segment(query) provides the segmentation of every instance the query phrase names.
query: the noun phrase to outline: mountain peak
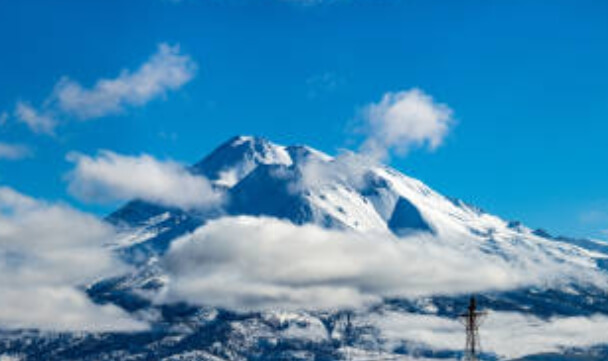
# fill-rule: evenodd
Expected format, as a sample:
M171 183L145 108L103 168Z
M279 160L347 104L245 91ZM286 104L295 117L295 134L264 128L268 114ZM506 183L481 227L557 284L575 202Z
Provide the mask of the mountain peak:
M239 135L232 138L218 147L214 151L191 168L193 173L204 175L219 186L231 187L246 176L260 164L273 164L292 165L292 159L284 146L277 145L262 137Z

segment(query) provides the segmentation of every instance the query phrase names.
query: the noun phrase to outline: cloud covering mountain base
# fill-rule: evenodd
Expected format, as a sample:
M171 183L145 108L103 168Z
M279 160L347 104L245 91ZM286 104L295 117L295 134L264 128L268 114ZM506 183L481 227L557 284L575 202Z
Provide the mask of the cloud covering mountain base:
M244 216L220 218L175 241L162 263L169 275L168 293L163 295L163 301L186 301L190 303L241 310L302 309L330 309L355 308L379 302L385 297L399 297L412 298L434 295L454 295L528 287L566 284L574 279L585 279L589 282L606 283L598 271L583 267L569 266L547 259L542 262L533 262L526 258L507 260L474 248L462 249L459 241L426 234L416 234L401 239L390 233L329 230L313 225L300 226L273 218Z

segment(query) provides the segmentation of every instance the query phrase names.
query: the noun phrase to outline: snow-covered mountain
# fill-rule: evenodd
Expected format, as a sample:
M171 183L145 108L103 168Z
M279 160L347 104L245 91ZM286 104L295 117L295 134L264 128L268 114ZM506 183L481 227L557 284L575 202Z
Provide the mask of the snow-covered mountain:
M121 227L127 226L128 232L119 247L132 252L162 254L176 236L191 231L210 220L225 216L268 216L287 220L296 224L315 224L326 228L347 229L364 232L371 231L388 231L398 236L416 233L427 233L472 243L476 247L488 252L516 257L518 252L539 256L543 254L566 261L587 263L592 267L607 257L603 251L608 250L601 242L589 242L585 245L564 238L558 240L541 231L534 231L517 222L509 222L455 199L444 197L424 184L389 167L347 155L335 158L306 146L283 146L274 144L263 138L240 136L229 140L191 168L192 173L206 176L213 185L226 194L227 201L220 207L211 210L186 212L139 201L129 203L108 217L109 221Z
M111 302L153 323L153 331L138 334L54 335L20 333L0 338L0 352L18 354L26 358L93 360L109 359L216 360L316 359L321 360L352 359L459 359L464 340L456 317L466 306L468 295L443 295L415 298L388 298L370 308L351 310L247 313L183 304L154 304L150 296L163 290L168 280L159 261L175 240L216 219L238 216L273 217L298 225L313 224L328 229L365 233L391 234L398 238L419 235L451 242L451 247L488 254L518 265L557 265L569 270L563 282L504 290L490 290L479 295L479 303L496 315L488 320L488 332L494 339L482 357L486 359L521 359L566 360L602 360L608 357L608 298L599 283L586 279L591 273L603 278L608 262L608 245L598 241L555 238L543 231L530 229L517 222L509 222L457 200L445 197L420 182L391 168L351 154L333 157L306 146L281 146L262 138L241 136L229 140L189 169L193 174L206 177L225 200L219 207L185 211L135 199L106 218L123 232L120 240L110 246L135 267L135 271L122 277L100 281L88 288L89 295L99 303ZM564 336L559 322L572 322L573 330L583 319L590 332L570 337ZM502 346L498 338L509 344L528 341L539 347L519 348ZM542 339L538 333L555 333L555 340ZM518 327L510 333L500 329ZM605 331L604 339L596 334Z

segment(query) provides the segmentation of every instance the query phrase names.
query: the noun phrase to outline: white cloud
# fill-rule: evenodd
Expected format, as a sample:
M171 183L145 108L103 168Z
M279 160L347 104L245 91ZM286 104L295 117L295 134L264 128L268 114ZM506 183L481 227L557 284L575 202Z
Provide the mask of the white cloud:
M164 43L159 45L158 50L150 59L134 72L124 71L117 77L112 79L99 79L91 89L85 88L77 82L66 77L56 85L52 98L56 100L58 108L64 112L82 119L90 119L123 112L128 106L141 106L156 98L161 97L169 91L178 89L190 81L195 75L197 66L188 55L181 55L179 46L170 46Z
M37 110L27 103L22 102L18 102L15 109L15 114L14 114L18 121L24 123L35 133L52 135L57 124L57 122L47 111L41 112Z
M426 146L432 150L441 145L453 122L451 109L445 104L436 103L433 98L419 89L410 90L384 94L380 102L371 104L364 108L363 113L367 138L363 146L364 151L378 157L386 157L392 150L402 155L406 154L411 148Z
M608 331L608 317L601 315L596 315L589 317L557 317L545 320L532 316L508 312L490 312L483 323L480 330L482 351L491 352L508 359L521 357L527 355L549 352L559 352L562 348L575 347L586 347L605 343L605 336ZM376 315L367 321L372 325L381 328L386 341L385 348L390 349L399 346L402 340L416 341L427 348L461 350L463 345L463 325L456 320L429 315L410 314L397 312L387 312L380 315Z
M36 133L42 133L51 134L58 123L56 119L68 117L75 117L82 120L92 119L122 113L131 107L140 107L155 99L165 96L168 92L177 90L193 79L196 74L197 66L190 56L182 54L178 45L171 46L162 42L155 53L135 71L123 70L116 78L100 79L90 88L85 87L78 82L67 77L63 77L55 86L50 96L44 101L39 110L23 102L18 102L15 111L16 118L26 124Z
M103 306L95 305L79 288L103 276L115 275L126 269L102 244L112 241L116 235L111 227L93 217L62 205L44 203L5 187L0 187L0 281L0 324L7 328L32 328L68 331L73 330L96 331L143 329L145 325L132 319L120 309L112 305Z
M102 151L95 157L72 153L67 158L75 164L74 170L68 175L69 191L74 195L85 200L100 202L104 202L136 198L166 205L187 209L212 207L222 202L222 193L216 191L205 177L193 175L182 165L172 161L160 161L148 155L134 156L126 156L107 151Z
M32 154L31 150L27 146L19 144L12 144L0 142L0 159L15 160L26 158Z
M160 302L182 300L190 303L238 309L330 309L361 306L388 296L413 297L441 294L460 294L489 290L510 289L526 285L567 280L570 275L565 273L568 267L547 262L506 261L497 256L485 254L475 249L458 249L456 240L438 240L431 236L397 238L387 232L379 234L326 230L313 225L297 226L285 221L270 218L236 217L212 221L191 234L174 241L164 261L170 279L168 292ZM579 277L583 272L581 267L571 271Z

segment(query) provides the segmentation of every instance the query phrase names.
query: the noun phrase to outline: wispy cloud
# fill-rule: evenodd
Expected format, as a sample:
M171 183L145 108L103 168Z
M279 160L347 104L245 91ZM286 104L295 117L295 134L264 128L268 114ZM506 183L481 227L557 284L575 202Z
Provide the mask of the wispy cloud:
M57 102L59 108L64 112L75 116L81 119L91 119L119 113L131 106L141 106L156 98L163 96L168 91L178 89L195 77L196 65L189 56L180 54L180 46L170 46L166 44L160 44L156 53L135 72L124 71L115 79L99 79L92 88L85 88L77 82L67 78L62 79L56 86L52 96Z
M83 120L93 119L111 115L120 114L133 107L140 107L155 99L165 96L168 92L177 90L193 79L197 70L197 65L189 55L182 54L178 45L172 46L162 42L153 55L135 71L123 70L117 77L97 80L89 89L78 82L67 77L63 77L55 86L51 94L38 109L24 102L18 102L15 111L17 119L29 126L33 132L51 134L58 123L58 119L73 117Z
M584 224L591 225L596 225L601 224L608 225L608 211L599 209L590 209L583 212L579 215L579 221Z
M25 124L35 133L52 135L57 124L57 122L50 114L48 110L39 111L30 105L24 102L18 102L15 108L14 115L17 120Z
M433 98L419 89L414 89L392 93L386 93L379 102L370 104L363 109L362 115L365 122L364 129L367 136L362 148L367 153L379 157L386 157L391 151L404 156L412 148L425 146L432 150L441 145L453 124L452 111L447 105L435 102Z
M32 152L30 148L24 145L20 144L12 144L8 143L0 142L0 159L11 160L17 160L25 158L31 156Z
M340 77L337 73L333 72L324 72L324 73L313 75L306 79L306 85L308 89L307 96L312 99L317 98L335 91L344 83L344 79Z
M222 203L222 194L214 189L211 184L205 177L193 175L182 165L172 161L160 161L148 155L134 156L121 155L108 151L102 151L95 157L74 153L68 155L68 159L75 164L75 168L68 174L69 190L73 195L85 200L97 202L106 202L136 198L179 208L206 208Z
M99 278L115 275L127 269L102 245L113 240L116 235L110 227L95 218L64 205L50 204L31 198L6 187L0 187L0 283L0 324L6 328L35 328L49 330L71 330L98 331L143 329L145 325L133 319L114 305L100 306L93 303L79 288Z
M4 111L5 112L0 113L0 126L2 126L6 124L9 118L9 116L8 112Z

